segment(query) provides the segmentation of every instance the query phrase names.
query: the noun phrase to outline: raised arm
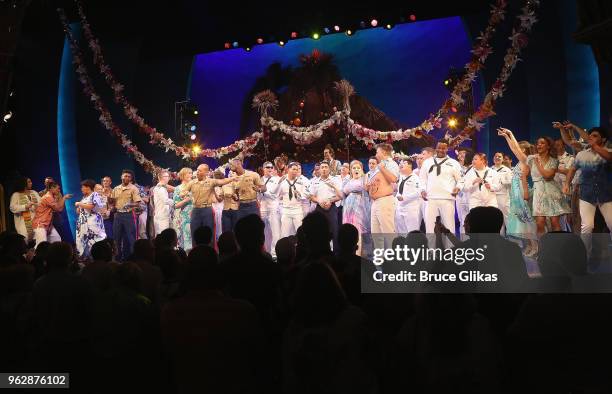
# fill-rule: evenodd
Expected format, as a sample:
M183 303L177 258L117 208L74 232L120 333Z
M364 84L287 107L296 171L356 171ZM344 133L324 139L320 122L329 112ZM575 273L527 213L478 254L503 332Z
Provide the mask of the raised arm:
M524 154L512 132L508 129L504 128L499 128L497 134L503 136L506 140L510 149L518 160L522 163L526 163L528 157Z

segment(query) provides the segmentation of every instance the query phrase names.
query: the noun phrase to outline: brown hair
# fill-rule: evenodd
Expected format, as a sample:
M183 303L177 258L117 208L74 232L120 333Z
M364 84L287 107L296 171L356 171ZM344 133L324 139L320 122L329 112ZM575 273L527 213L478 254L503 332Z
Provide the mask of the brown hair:
M377 145L376 148L379 149L383 150L385 153L390 154L393 152L393 148L391 144L385 143L381 143Z

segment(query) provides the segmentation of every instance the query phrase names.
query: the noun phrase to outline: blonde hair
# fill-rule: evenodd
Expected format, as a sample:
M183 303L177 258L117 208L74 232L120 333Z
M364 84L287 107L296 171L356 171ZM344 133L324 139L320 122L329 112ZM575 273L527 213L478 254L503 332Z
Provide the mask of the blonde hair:
M178 179L182 181L186 174L191 171L193 174L193 170L191 168L185 167L178 172Z
M518 144L521 150L525 155L529 155L533 154L533 147L530 142L526 141L519 141Z
M357 160L354 160L350 162L349 171L352 170L353 165L359 165L360 169L361 167L362 175L364 174L364 170L363 163L361 161Z

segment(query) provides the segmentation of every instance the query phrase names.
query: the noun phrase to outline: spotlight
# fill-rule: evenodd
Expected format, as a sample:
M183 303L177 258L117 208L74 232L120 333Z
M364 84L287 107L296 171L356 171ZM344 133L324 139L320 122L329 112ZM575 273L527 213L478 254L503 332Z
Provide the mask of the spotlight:
M11 119L13 115L12 111L10 111L3 116L3 120L6 124Z
M449 127L453 128L457 126L457 120L454 118L449 118L448 122L447 122Z
M264 42L263 38L259 38L256 40L257 44L262 44Z
M246 47L245 49L248 53L249 51L250 53L251 49L250 47Z
M228 42L227 41L224 45L225 50L226 49L229 49L231 46L232 45Z
M190 139L193 141L195 141L197 137L195 133L193 133L190 135Z
M298 37L298 33L294 31L295 32L292 32L290 36L291 36L292 39L294 39Z
M196 130L196 126L195 125L191 125L189 129L191 130L189 131L193 131L192 132Z
M280 41L279 44L280 46L284 46L285 44L285 42L284 41Z
M410 21L411 20L412 21L416 21L416 15L412 14L409 16Z
M336 26L335 24L334 29L336 32L340 31L340 28L337 24Z
M314 33L312 36L313 39L318 40L320 37L321 36L317 33Z
M390 30L392 27L392 25L390 24L388 24L384 27L388 30Z
M352 29L351 31L350 29L346 31L346 34L350 36L353 34Z
M327 35L328 34L330 33L330 29L326 27L325 26L324 31Z
M451 79L445 79L444 81L444 85L447 86L449 85L451 81L449 80Z
M372 27L376 27L378 25L378 21L376 19L372 19L370 23Z
M235 49L236 48L239 46L239 43L235 41L235 43L234 41L232 45Z
M202 150L200 146L196 144L192 146L192 152L196 155L198 155L201 151Z
M193 113L194 115L198 115L200 113L196 110L194 110Z

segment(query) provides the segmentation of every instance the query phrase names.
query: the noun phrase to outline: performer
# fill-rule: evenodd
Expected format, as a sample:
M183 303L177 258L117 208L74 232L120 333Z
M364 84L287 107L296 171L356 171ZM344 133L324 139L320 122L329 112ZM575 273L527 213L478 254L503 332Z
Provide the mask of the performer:
M308 192L310 200L318 205L314 210L320 212L327 218L332 234L334 252L338 253L338 245L337 236L338 232L337 209L335 203L343 197L341 189L341 184L338 177L330 177L330 167L327 161L320 162L320 178L312 181Z
M302 208L304 217L315 208L307 197L306 195L302 200ZM299 176L298 178L301 183L305 185L307 191L309 189L311 181L306 177L303 175L302 171L302 167L298 162Z
M104 222L105 232L108 238L113 238L113 232L112 232L114 217L114 212L113 207L109 200L112 194L112 180L110 176L104 176L101 181L102 185L102 191L99 193L102 199L104 206L101 212L102 217Z
M359 233L358 247L357 254L362 255L362 234L366 233L368 228L366 220L370 218L366 213L367 202L366 187L366 176L365 176L362 163L357 160L351 161L351 177L343 186L343 195L345 196L342 222L351 224L355 226Z
M462 183L463 191L467 192L469 207L470 210L477 207L486 206L498 207L496 194L501 188L498 172L487 166L487 156L483 153L476 153L473 158L472 163L472 168L466 172Z
M215 227L214 229L215 241L219 241L218 240L223 231L223 225L222 221L224 204L223 190L223 186L215 186L214 192L211 196L211 202L215 220ZM218 169L213 172L213 179L225 179L224 171Z
M213 232L215 227L214 215L211 202L211 196L214 192L214 187L226 185L236 180L235 176L220 180L209 178L208 175L210 169L207 164L200 164L197 168L197 180L191 182L184 186L180 196L185 197L190 192L192 193L193 205L191 220L191 225L192 241L194 232L200 227L208 226Z
M125 261L131 254L133 250L133 245L136 239L136 222L137 218L134 209L143 203L140 196L138 188L132 183L134 178L132 170L123 170L121 177L122 184L114 188L112 192L110 202L115 206L115 212L113 226L113 234L116 245L118 249L118 256L121 261Z
M350 167L349 163L342 163L340 174L337 176L340 178L340 182L342 186L341 189L342 190L345 184L351 179L350 172ZM338 227L342 226L343 221L344 197L336 203L338 210Z
M65 231L64 226L64 215L67 215L63 209L62 211L53 211L52 216L52 223L53 227L59 235L61 239L67 240L71 238L71 235ZM39 195L41 198L48 193L49 189L49 185L57 182L51 177L46 177L44 181L45 189L39 192ZM53 196L56 198L56 203L59 203L62 196L61 192Z
M498 207L502 212L504 216L504 222L506 225L508 221L508 217L510 194L510 189L512 181L512 170L504 165L504 155L500 152L496 152L494 156L494 166L491 168L498 173L500 186L499 190L495 192L497 200Z
M372 200L371 211L371 230L372 234L391 234L395 233L395 218L396 200L394 196L394 187L399 178L399 166L392 159L393 147L389 144L384 143L377 146L376 155L378 162L377 168L373 172L372 176L367 185L368 192ZM374 239L375 247L378 248L390 247L385 240Z
M296 234L297 230L301 225L304 217L302 203L306 198L308 190L307 185L300 180L299 175L299 163L295 162L291 162L288 166L288 171L287 175L280 178L278 185L278 199L280 200L281 212L281 238Z
M104 207L101 197L98 193L94 191L95 185L95 180L88 179L81 182L81 190L83 197L81 201L74 204L77 209L78 215L76 233L76 248L81 258L91 258L91 248L94 244L107 238L104 228L103 218L100 213Z
M151 237L155 237L157 233L155 231L155 225L153 220L149 221L149 204L150 206L152 192L149 186L145 186L139 185L134 179L132 183L137 187L142 203L137 206L134 211L137 219L136 223L137 225L137 239L148 239L151 234ZM173 190L173 189L168 183L166 186L169 192ZM147 233L147 222L151 228L148 229L150 234ZM154 217L154 209L152 208L151 213Z
M238 211L239 207L238 198L235 193L235 185L231 183L222 186L223 205L222 218L222 232L233 231L235 225L238 220ZM229 178L235 178L236 176L235 172L229 171Z
M171 217L171 208L174 204L173 200L169 197L167 185L170 179L170 175L168 171L161 171L158 175L158 183L153 189L152 194L153 204L152 202L153 210L153 219L155 234L157 236L164 230L170 227Z
M34 217L32 224L34 232L34 238L36 242L36 246L42 242L47 241L52 242L58 242L62 240L52 223L53 213L63 211L64 207L65 201L71 199L72 195L68 194L59 198L58 197L61 193L59 185L54 182L48 182L47 187L48 191L41 199L39 204L36 207Z
M419 177L413 173L412 166L412 162L403 159L400 163L400 177L398 185L398 190L396 194L396 205L397 207L395 220L396 222L396 233L405 235L412 231L419 230L420 226L420 217L417 213L420 211L422 203L420 183Z
M191 226L191 213L193 209L193 203L191 193L188 192L185 196L181 197L181 194L188 183L191 181L193 172L190 168L184 167L178 173L178 178L182 183L176 187L173 195L174 213L172 223L172 227L176 230L178 238L178 246L182 249L188 252L192 249Z
M427 201L425 212L425 221L426 233L433 235L437 216L440 216L441 222L446 228L454 232L455 226L455 211L454 200L458 193L462 188L461 165L456 161L448 156L448 141L444 140L440 140L436 146L436 156L425 160L420 171L421 186L423 190L421 194L423 199Z
M332 145L328 144L324 147L323 156L323 160L329 163L330 172L330 176L335 176L340 175L341 169L341 162L335 159L335 153Z
M466 217L470 209L469 205L468 194L466 191L461 190L458 194L455 202L457 214L459 220L460 230L460 235L465 233L464 225ZM457 160L461 167L461 175L463 178L472 167L471 163L473 159L473 151L466 147L460 147L456 150Z
M566 151L564 143L562 139L556 139L553 144L556 155L559 162L557 170L554 179L562 190L569 170L573 167L574 157ZM570 213L560 217L560 225L562 230L572 232L571 221L571 213L575 207L571 207L571 189L570 191L570 195L564 195L567 204L570 208Z
M15 191L12 195L10 201L10 209L13 214L16 232L24 237L27 244L34 239L33 220L35 215L36 207L40 202L40 195L36 192L32 190L32 181L28 178L21 177L17 181L15 187Z
M287 171L287 165L288 159L286 155L284 154L280 154L282 155L275 157L274 162L276 173L275 175L279 177L286 175Z
M273 165L270 161L263 163L263 171L264 175L262 179L266 188L266 191L258 194L258 198L260 206L261 217L265 225L265 235L266 239L265 244L266 251L271 254L273 258L276 257L275 247L277 242L281 236L281 219L279 209L278 190L280 178L272 174L274 169Z
M554 176L557 170L558 165L558 161L554 156L552 141L549 137L541 137L537 139L536 148L536 154L525 156L520 151L518 159L529 167L532 180L534 184L533 189L533 205L532 210L536 223L538 237L545 233L546 229L546 219L550 218L551 226L553 231L560 231L560 216L569 213L569 207L562 194L561 190L558 185L554 180ZM500 128L504 132L509 132L508 129Z
M373 178L376 169L378 165L378 160L375 156L371 156L368 160L368 171L365 175L366 186L365 195L365 214L364 221L366 233L371 233L371 210L372 200L367 189L367 185L370 183Z
M564 187L564 193L569 194L571 184L577 170L581 170L581 178L579 194L579 208L582 221L581 234L589 234L593 233L596 208L599 208L608 228L612 232L612 183L610 178L612 173L612 149L605 146L609 136L606 129L598 127L590 129L588 138L589 148L581 151L577 154L574 163L567 176ZM586 237L587 253L591 254L592 243L590 237Z
M506 236L522 239L525 244L524 251L525 256L531 257L538 253L537 234L535 221L532 215L530 200L531 198L527 178L529 174L529 169L525 162L519 160L512 171L512 180L510 190L510 196L508 218L506 225ZM525 141L517 142L514 136L509 130L499 128L498 135L503 136L506 140L515 157L528 157L531 153L531 146L529 142Z
M244 169L242 160L239 158L233 158L230 162L230 169L235 172L237 176L237 180L235 184L235 191L238 196L239 201L238 220L248 215L253 214L260 215L259 208L257 202L257 193L260 192L262 193L266 191L266 187L258 173Z

